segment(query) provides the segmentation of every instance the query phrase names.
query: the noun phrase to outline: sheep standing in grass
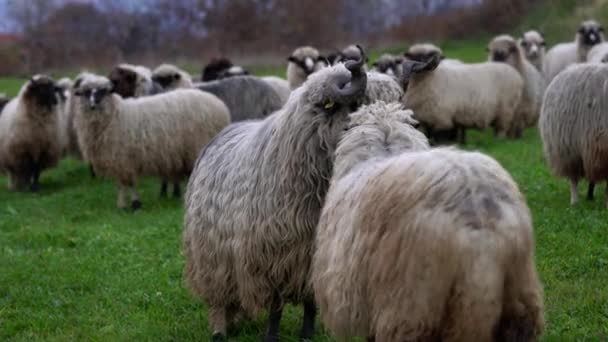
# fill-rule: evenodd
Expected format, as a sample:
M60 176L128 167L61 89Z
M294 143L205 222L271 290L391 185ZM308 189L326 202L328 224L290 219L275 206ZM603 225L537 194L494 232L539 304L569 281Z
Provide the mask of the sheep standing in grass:
M562 43L555 46L549 50L545 58L544 71L545 79L549 84L555 76L572 64L577 63L583 63L587 61L588 52L596 45L604 42L603 28L594 20L590 20L582 23L575 37L575 41L570 43Z
M349 62L325 69L310 76L306 82L292 93L287 104L279 111L263 120L240 123L229 126L202 151L189 183L186 198L184 249L186 258L185 277L192 290L209 304L209 317L215 341L225 340L227 326L241 308L253 315L263 308L269 309L269 325L266 341L277 341L282 307L287 302L304 303L304 319L301 338L311 338L314 328L315 304L308 281L315 230L332 169L333 151L348 120L348 115L364 95L367 82L362 60Z
M538 339L544 329L542 290L534 265L534 238L530 212L517 186L505 170L493 159L484 155L442 148L429 151L426 139L410 125L412 114L382 103L376 103L351 115L351 123L338 145L332 179L318 226L312 269L312 281L322 320L327 329L346 341L356 336L367 337L369 341L527 341Z
M63 146L60 129L60 113L58 104L56 83L47 75L35 75L21 89L18 96L5 106L0 117L0 171L8 173L8 187L10 191L21 190L28 186L33 193L39 191L39 177L41 172L56 165L60 159Z
M112 94L112 83L105 77L86 78L75 95L80 96L79 107L76 113L75 123L81 148L86 160L92 163L96 172L117 180L119 188L118 208L127 208L126 192L130 192L131 208L135 210L142 206L136 188L137 178L145 175L156 176L176 184L189 176L199 152L216 134L229 124L229 113L224 104L213 95L195 90L179 90L157 95L132 99L124 99L116 94Z
M502 137L506 136L521 100L524 82L521 77L515 69L502 63L491 62L475 64L440 64L441 57L437 52L430 55L427 61L423 63L411 61L406 61L403 66L404 77L412 74L408 85L403 86L407 90L404 103L416 113L416 118L432 132L450 131L456 128L476 128L483 129L493 125L498 136ZM461 144L465 142L464 131L460 136Z
M309 46L304 46L296 49L288 58L287 74L287 78L291 91L302 85L311 74L326 66L324 63L324 58L320 55L318 50Z
M489 60L494 62L505 63L516 69L524 80L524 87L520 104L515 116L509 135L517 138L521 137L524 128L535 126L539 117L544 93L546 85L542 75L525 57L522 49L513 37L506 35L501 35L493 39L488 46L489 56Z
M523 50L526 58L539 72L543 72L544 61L546 52L546 43L542 35L536 31L532 30L523 34L522 38L519 39L518 43Z
M571 204L576 204L578 200L577 186L580 179L587 179L590 183L588 194L588 199L593 199L594 184L608 179L608 141L606 133L608 129L608 99L606 95L606 81L608 77L608 66L604 64L583 64L569 67L557 76L547 89L544 100L539 124L541 136L543 141L545 157L552 171L555 176L567 178L570 182L571 198ZM608 198L605 203L608 207Z

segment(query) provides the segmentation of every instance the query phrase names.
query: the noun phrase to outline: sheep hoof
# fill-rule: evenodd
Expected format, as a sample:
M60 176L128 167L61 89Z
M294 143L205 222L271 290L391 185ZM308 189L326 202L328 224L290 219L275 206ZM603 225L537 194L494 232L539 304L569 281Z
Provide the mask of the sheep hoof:
M223 334L219 333L214 333L212 337L212 342L224 342L226 341L226 337Z
M131 204L131 208L134 212L142 207L142 204L140 200L133 200Z

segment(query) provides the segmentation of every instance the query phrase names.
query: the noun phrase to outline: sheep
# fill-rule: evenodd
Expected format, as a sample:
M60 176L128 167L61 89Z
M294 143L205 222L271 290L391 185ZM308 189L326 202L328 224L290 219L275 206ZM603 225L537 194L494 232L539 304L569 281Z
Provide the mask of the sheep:
M241 66L235 66L229 59L224 57L218 58L213 58L209 63L203 70L201 76L201 80L204 82L212 81L229 77L249 75L250 73Z
M543 68L546 51L546 43L542 35L538 31L532 30L524 33L522 37L517 42L524 51L525 58L541 73L543 72Z
M113 69L107 77L113 82L113 91L124 98L138 97L156 94L163 90L162 88L152 80L152 73L147 67L127 64L120 64Z
M402 71L401 64L403 60L399 57L389 54L383 54L378 60L373 63L371 71L386 74L394 77L398 80L401 76Z
M8 174L8 187L9 191L23 190L26 186L33 192L38 192L40 188L39 179L41 172L56 165L60 159L62 147L59 124L60 116L57 97L57 90L54 80L45 75L35 75L22 86L18 96L9 102L4 108L0 117L0 170Z
M191 88L195 85L193 85L192 77L188 73L174 65L168 64L162 64L155 69L152 74L152 80L160 85L164 91L174 90L180 88Z
M404 55L405 59L420 62L428 60L432 55L438 54L441 59L441 63L446 64L456 64L460 65L464 63L459 60L455 59L451 59L445 58L441 49L437 46L433 44L429 43L421 43L412 45Z
M506 136L521 100L524 82L522 78L515 69L502 63L489 62L474 64L440 64L441 55L434 52L426 62L405 61L403 67L405 76L412 74L409 84L403 84L406 90L404 103L415 112L417 119L432 131L447 131L457 128L476 128L483 129L493 125L496 133L500 138ZM465 142L464 131L460 136L461 143Z
M224 340L226 336L226 327L241 309L254 316L261 308L269 308L269 325L266 341L278 340L278 330L283 304L287 302L304 303L304 319L301 338L311 338L314 332L315 305L308 282L308 276L315 229L331 173L333 150L347 121L347 115L363 96L366 86L366 73L362 70L363 59L324 69L310 76L305 83L292 93L287 104L279 111L263 120L233 124L216 137L202 152L188 184L184 232L185 278L192 291L207 301L214 342Z
M589 51L587 58L587 62L592 63L604 63L608 62L608 43L604 42L596 45Z
M537 123L541 108L544 93L546 86L544 79L540 72L524 57L524 51L512 36L506 35L501 35L496 37L490 42L488 47L489 55L489 60L494 62L505 63L516 69L524 80L524 86L520 106L515 115L509 136L519 138L522 134L523 128L532 127Z
M605 39L602 27L595 20L589 20L582 23L576 34L574 42L568 43L562 43L555 46L549 50L546 56L543 73L547 82L550 83L555 76L572 64L586 62L588 52L596 45L604 42Z
M136 188L137 177L145 175L157 176L176 184L188 176L192 169L198 153L207 142L229 123L229 112L223 103L213 95L191 89L177 90L162 94L139 98L125 99L113 93L111 81L104 77L95 77L84 80L75 95L80 97L79 107L76 112L75 125L78 132L79 143L85 159L91 163L97 173L116 179L119 185L118 207L122 209L127 207L125 192L129 191L131 198L131 209L136 210L142 206Z
M311 74L326 66L324 57L320 55L318 50L309 46L305 46L295 49L293 52L288 58L287 77L291 91L302 85Z
M367 337L369 341L452 341L537 340L544 329L542 290L534 264L534 238L530 212L523 196L509 174L493 159L480 153L464 152L449 148L428 149L428 141L411 126L411 112L400 111L393 105L378 103L351 114L351 123L338 144L333 175L318 225L311 278L322 321L327 329L346 341L355 336Z
M608 76L608 66L604 64L581 64L571 66L557 76L547 89L543 103L539 125L544 148L544 155L554 176L567 178L570 183L570 203L574 206L578 201L577 184L582 177L590 182L587 198L592 201L595 183L608 179L608 154L604 139L608 124L606 117L608 106L605 91L605 82ZM608 207L608 198L605 203Z

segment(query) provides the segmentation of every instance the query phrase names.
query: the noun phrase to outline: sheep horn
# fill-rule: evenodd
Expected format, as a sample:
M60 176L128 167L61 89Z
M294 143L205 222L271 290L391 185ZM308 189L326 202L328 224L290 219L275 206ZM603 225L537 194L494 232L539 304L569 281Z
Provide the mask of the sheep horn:
M430 71L436 69L441 61L441 56L438 54L434 54L429 60L424 63L411 60L407 60L403 61L402 66L403 69L401 81L404 92L406 92L409 86L409 82L412 74L416 74L421 72Z
M367 84L367 75L363 67L365 63L366 57L364 50L358 45L357 46L360 52L360 56L358 60L350 60L345 63L345 67L351 72L351 76L350 83L344 84L342 77L337 80L331 88L332 94L334 98L343 98L346 103L357 97L362 96L365 91Z

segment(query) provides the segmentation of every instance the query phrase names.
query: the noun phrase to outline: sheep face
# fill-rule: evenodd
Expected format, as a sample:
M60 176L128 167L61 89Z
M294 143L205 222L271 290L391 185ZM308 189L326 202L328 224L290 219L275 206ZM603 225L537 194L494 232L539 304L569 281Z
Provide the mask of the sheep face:
M320 55L317 49L307 46L296 49L288 58L288 62L292 63L298 67L305 76L311 75L311 74L320 69L319 63L323 63L326 59Z
M604 41L603 27L600 26L596 21L590 20L582 23L577 33L577 40L586 46L591 47L596 45Z
M432 58L433 56L438 55L440 59L444 59L444 57L441 49L435 45L426 43L427 44L418 44L412 45L404 55L405 59L408 60L420 62L425 62Z
M374 69L381 73L386 74L392 76L398 76L400 73L400 66L402 62L402 59L398 58L388 55L383 55L375 62L373 64Z
M60 90L52 79L45 75L35 75L29 82L23 96L25 102L39 107L44 109L46 113L51 112L53 107L58 104L58 93ZM33 111L37 113L40 111Z
M521 64L521 51L518 45L513 37L507 36L506 35L497 37L491 41L488 47L489 55L489 60L496 62L505 63L514 66Z
M130 98L136 96L136 90L138 83L138 76L136 72L132 70L129 70L117 67L112 70L109 76L109 78L112 83L113 87L113 91L119 95L124 98Z
M219 79L221 74L227 70L233 67L233 63L229 59L225 58L213 58L207 65L203 70L202 75L202 81L205 82L211 81Z
M163 89L170 89L175 88L175 84L179 83L181 81L181 77L182 77L179 73L173 72L169 72L171 73L156 74L152 77L153 81L159 84L160 84Z
M525 33L521 39L520 38L519 44L523 51L527 59L531 60L535 60L539 58L539 56L543 54L546 47L546 43L543 37L538 32L534 31L530 31Z
M95 81L89 82L85 82L80 85L79 89L75 91L75 95L81 97L81 105L89 111L100 112L104 101L109 100L113 91L110 81L104 78L99 78L101 79Z

